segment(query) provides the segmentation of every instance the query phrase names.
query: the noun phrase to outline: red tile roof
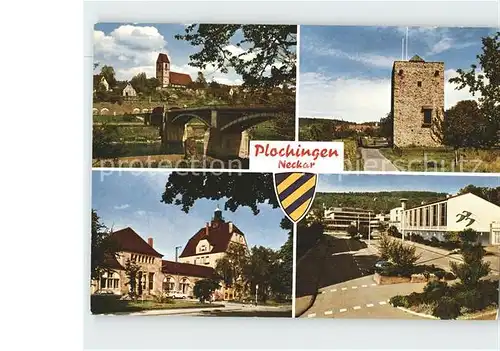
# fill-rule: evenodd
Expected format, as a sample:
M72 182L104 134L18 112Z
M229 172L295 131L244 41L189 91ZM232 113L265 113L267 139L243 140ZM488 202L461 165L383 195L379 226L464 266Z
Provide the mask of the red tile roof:
M231 237L234 232L244 235L233 223L233 233L230 233L229 230L229 222L212 221L209 227L208 236L206 236L206 228L204 227L199 230L194 236L190 238L187 244L179 257L185 257L196 256L196 247L201 239L207 239L213 248L210 252L204 252L197 255L203 255L215 253L225 252L229 244Z
M182 73L174 72L170 72L170 84L177 85L181 85L186 86L193 82L191 78L190 75Z
M170 63L170 61L167 54L161 53L158 55L157 62Z
M105 267L114 270L125 270L125 268L120 264L115 256L110 256L105 258L104 263Z
M190 276L204 278L215 278L216 276L215 270L211 267L177 262L162 260L162 272L166 274L179 275Z
M112 234L112 237L116 242L119 246L119 250L128 252L145 254L156 257L163 257L163 255L159 253L155 250L145 241L132 229L128 227L117 231Z

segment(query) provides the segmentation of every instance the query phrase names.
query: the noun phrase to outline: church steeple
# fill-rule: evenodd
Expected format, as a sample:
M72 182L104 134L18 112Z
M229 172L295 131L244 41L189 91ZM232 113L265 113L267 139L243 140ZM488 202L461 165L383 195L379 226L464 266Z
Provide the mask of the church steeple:
M222 211L217 204L217 207L214 212L214 215L212 221L216 221L223 222L224 220L222 216Z

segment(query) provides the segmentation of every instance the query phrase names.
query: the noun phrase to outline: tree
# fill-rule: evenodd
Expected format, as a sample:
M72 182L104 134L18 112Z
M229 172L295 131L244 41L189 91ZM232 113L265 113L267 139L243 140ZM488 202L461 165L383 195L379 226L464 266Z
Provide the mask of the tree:
M94 125L92 131L93 135L92 140L92 148L93 158L99 160L99 159L114 158L118 157L122 154L123 150L123 145L119 143L120 137L119 130L118 126L114 125L103 124L101 125Z
M197 77L196 81L194 82L201 88L207 88L208 86L208 84L204 76L203 72L199 71Z
M140 266L135 263L136 262L129 259L126 260L125 267L125 273L128 279L127 283L125 284L129 286L129 294L130 298L134 299L142 293L142 288L139 274L140 270Z
M379 243L379 250L380 258L383 260L388 260L390 257L391 247L393 240L387 234L383 234L380 238Z
M195 297L199 299L200 303L201 302L209 301L211 296L220 286L219 282L217 280L213 279L201 279L203 280L198 280L195 284L193 288L193 293Z
M273 173L249 173L237 174L225 172L220 174L206 173L183 173L173 172L169 176L161 202L169 204L181 205L184 212L188 213L196 200L201 199L219 200L224 198L226 199L224 208L233 212L240 206L250 207L255 215L260 212L258 204L268 204L274 208L279 207L274 187Z
M471 229L467 229L459 233L463 263L450 262L450 266L452 271L460 281L463 287L467 290L477 289L480 279L488 275L490 271L489 262L483 262L483 258L485 254L485 251L479 242L477 242L478 237L478 233Z
M204 70L210 64L223 73L227 73L229 68L233 68L237 74L241 75L245 86L253 88L267 88L278 87L284 84L295 86L296 77L296 61L297 25L251 25L193 24L185 28L185 34L174 36L179 40L184 40L196 47L201 47L201 50L190 56L190 65Z
M390 142L392 145L393 133L393 117L392 112L389 112L386 116L380 119L379 128L379 136L387 138Z
M478 187L470 184L459 190L458 194L471 193L499 206L500 206L500 186L495 188L483 187Z
M244 274L252 292L255 292L256 285L258 285L261 299L265 302L267 300L271 291L269 290L272 288L273 276L278 273L279 264L277 254L274 250L260 246L256 246L251 249L251 253L244 269ZM275 285L276 290L281 286Z
M111 88L115 87L117 81L116 81L114 68L111 66L104 65L101 69L100 75L104 77L108 83L110 87Z
M111 235L112 233L101 221L96 211L92 208L91 213L91 279L98 280L104 272L112 271L109 266L111 260L116 259L119 248L117 244L113 239Z
M221 86L217 81L213 80L212 80L209 85L210 88L215 89L220 89L221 87Z
M416 254L416 247L404 244L402 242L393 240L389 247L388 255L391 262L394 263L400 273L405 274L405 275L410 274L416 262L421 258L421 254Z
M476 69L479 67L473 63L468 71L457 69L458 77L450 78L450 82L458 85L455 89L460 90L467 87L474 96L480 94L478 99L481 113L486 121L486 128L492 132L484 135L492 137L482 141L485 147L490 146L498 142L498 133L500 129L500 32L497 32L494 36L482 38L482 53L476 56L479 62L481 73L477 74Z

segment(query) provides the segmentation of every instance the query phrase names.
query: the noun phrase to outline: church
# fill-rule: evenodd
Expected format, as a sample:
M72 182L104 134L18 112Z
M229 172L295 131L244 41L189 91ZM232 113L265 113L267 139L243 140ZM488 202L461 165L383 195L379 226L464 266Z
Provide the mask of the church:
M145 298L167 292L177 291L192 298L194 285L200 279L218 278L215 269L218 260L224 257L231 243L248 247L244 233L232 222L224 220L221 210L217 207L210 222L208 222L189 239L178 259L174 261L164 260L163 255L154 249L153 238L143 239L139 234L129 227L113 232L111 236L120 248L116 258L109 259L107 263L109 272L103 274L98 281L91 281L91 293L109 292L118 295L126 295L130 290L125 269L128 260L135 262L140 268L142 291ZM221 282L221 286L214 294L214 298L220 300L231 300L236 298L235 292Z
M156 77L160 83L160 88L171 87L186 87L193 82L190 75L176 72L170 71L170 60L167 54L161 52L158 56L156 63Z

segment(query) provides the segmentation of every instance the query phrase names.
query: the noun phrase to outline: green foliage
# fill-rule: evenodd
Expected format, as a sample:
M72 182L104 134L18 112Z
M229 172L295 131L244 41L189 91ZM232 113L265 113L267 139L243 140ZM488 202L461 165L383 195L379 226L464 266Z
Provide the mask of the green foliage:
M169 204L181 205L184 212L188 213L196 200L201 199L219 200L226 197L225 209L234 212L239 206L250 207L255 215L259 213L258 205L266 203L276 209L279 205L276 197L272 173L250 173L236 174L227 172L218 174L210 173L183 173L173 172L169 176L161 202Z
M432 314L437 317L441 319L456 319L460 314L460 306L458 302L454 298L447 296L443 296L438 300L437 304L433 310Z
M213 279L201 279L203 280L198 280L195 284L193 288L193 293L195 297L199 299L200 303L201 302L209 301L212 294L215 291L220 287L220 285L218 281Z
M390 257L391 248L392 242L393 241L387 234L383 234L380 236L379 245L379 250L380 258L383 260L388 260Z
M231 67L243 78L244 85L253 88L268 88L277 87L285 84L294 86L296 79L296 61L297 25L251 25L193 24L185 28L185 35L176 35L175 39L187 41L193 46L202 49L190 56L190 65L204 70L208 65L212 65L223 73L227 73ZM227 48L230 44L242 49L241 53L233 52ZM241 39L235 42L236 34L241 34Z
M401 237L401 233L399 231L396 226L389 226L389 227L387 231L388 235L395 237Z
M148 79L145 72L141 72L136 75L130 80L130 84L131 84L138 94L142 94L143 95L148 96L152 95L156 88L160 86L161 84L158 79L153 77Z
M416 247L404 244L400 241L393 240L392 244L389 247L389 258L392 263L394 263L397 268L400 269L401 273L405 275L410 274L416 262L421 256L420 254L416 254Z
M500 32L497 32L494 36L482 38L482 53L476 56L479 63L479 68L482 72L478 74L476 64L472 64L468 71L457 69L458 77L450 78L450 82L458 84L457 90L468 88L470 93L474 95L478 95L479 107L483 122L484 129L483 139L479 141L485 147L493 145L498 142L498 133L500 129L500 106L497 101L500 101Z
M374 192L360 192L338 193L317 193L314 202L316 207L324 205L328 208L333 207L348 207L369 209L377 213L387 213L392 209L401 206L400 198L408 198L407 208L419 205L423 202L430 202L446 198L447 193L441 193L422 191L385 191L376 193L377 201L373 201L374 196Z
M117 251L119 251L119 247L115 241L111 237L112 232L102 223L96 211L92 208L91 213L91 279L96 280L100 278L104 272L110 271L109 266L107 263L117 257Z
M387 139L392 140L393 136L393 120L392 113L388 113L386 116L380 119L379 128L378 136L379 134L379 136L389 138Z
M395 307L405 307L405 308L409 307L409 305L407 297L402 295L397 295L392 297L391 297L389 301L390 304Z
M449 293L449 288L446 282L436 281L431 281L426 284L426 285L423 292L423 296L426 302L433 302L437 301Z
M101 69L100 75L104 77L108 83L110 88L112 88L116 86L117 81L116 81L114 68L111 66L104 65Z
M123 152L123 148L120 142L120 135L118 126L114 125L103 124L99 125L94 125L93 128L92 147L93 159L99 159L112 158L120 156Z
M135 263L136 262L129 259L126 260L125 267L125 273L128 280L126 284L129 286L129 297L136 300L137 296L142 294L141 278L139 274L140 266Z

